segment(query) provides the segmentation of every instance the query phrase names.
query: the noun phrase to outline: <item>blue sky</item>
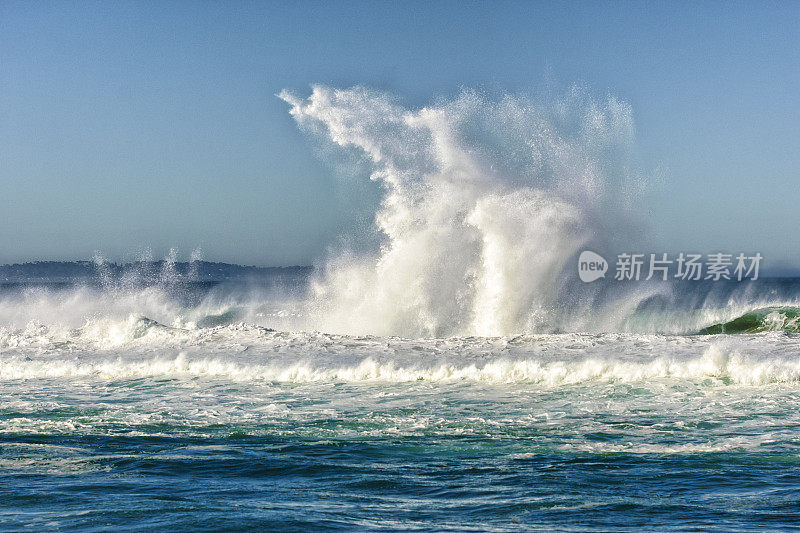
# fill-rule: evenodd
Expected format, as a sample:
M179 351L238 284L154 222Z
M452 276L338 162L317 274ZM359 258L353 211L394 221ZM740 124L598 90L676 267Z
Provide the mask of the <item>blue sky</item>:
M419 106L456 95L463 86L492 92L535 93L548 79L564 86L578 82L601 95L612 94L633 105L641 163L657 175L646 210L655 250L760 251L770 261L800 265L800 240L796 237L800 185L800 3L486 2L305 2L4 2L0 2L0 263L40 259L85 259L98 249L113 259L130 258L149 246L157 256L174 246L185 256L201 245L206 259L262 265L309 264L341 232L358 224L352 205L373 200L366 190L354 189L365 197L344 199L335 179L287 113L287 105L273 95L286 88L305 95L313 82L343 87L362 85L395 93L407 106Z

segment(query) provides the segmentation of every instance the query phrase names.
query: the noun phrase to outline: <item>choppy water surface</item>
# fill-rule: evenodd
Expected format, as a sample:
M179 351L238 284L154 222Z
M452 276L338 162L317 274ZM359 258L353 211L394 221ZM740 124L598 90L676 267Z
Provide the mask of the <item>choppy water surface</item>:
M49 309L54 318L15 324L9 313L0 334L0 527L7 529L140 529L151 526L185 530L260 527L300 530L330 528L516 530L519 526L568 529L655 528L791 528L800 518L797 493L800 486L800 337L787 330L722 335L631 333L575 333L434 339L339 335L278 330L236 321L232 314L263 315L261 321L295 320L291 312L269 311L276 302L235 306L236 313L206 306L217 287L202 287L202 295L179 301L164 290L151 287L120 293L105 303L103 316L96 308L105 289L88 286L52 288L7 288L0 312L14 305L17 317ZM89 305L71 325L62 302ZM152 312L158 319L127 313L134 302ZM220 323L197 327L200 309ZM710 312L697 330L720 316Z

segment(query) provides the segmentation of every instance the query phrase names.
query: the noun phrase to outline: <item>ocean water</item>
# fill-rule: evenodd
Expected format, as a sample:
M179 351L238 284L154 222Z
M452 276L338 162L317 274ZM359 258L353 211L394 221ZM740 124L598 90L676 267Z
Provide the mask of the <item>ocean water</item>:
M0 530L426 530L797 530L800 519L800 279L761 278L754 281L614 281L612 275L588 284L577 279L577 257L585 249L610 257L617 252L650 252L644 215L647 174L636 165L632 109L612 97L598 101L577 88L557 98L489 100L474 91L423 109L407 109L391 96L359 88L339 90L316 86L308 98L282 93L299 125L334 161L345 191L379 191L370 226L341 240L314 269L239 269L206 263L144 260L124 267L96 258L94 263L29 265L0 271Z
M800 342L796 320L785 305L764 314L759 332L698 334L728 309L688 313L695 321L684 333L576 332L435 338L337 334L293 329L302 314L291 306L286 291L278 291L266 276L249 282L148 284L110 287L100 283L50 284L39 281L3 285L0 305L0 529L93 530L337 529L510 530L529 528L597 530L642 528L743 530L794 528L800 519ZM800 296L800 280L754 281L765 293L783 292L783 305ZM664 312L639 310L663 319Z

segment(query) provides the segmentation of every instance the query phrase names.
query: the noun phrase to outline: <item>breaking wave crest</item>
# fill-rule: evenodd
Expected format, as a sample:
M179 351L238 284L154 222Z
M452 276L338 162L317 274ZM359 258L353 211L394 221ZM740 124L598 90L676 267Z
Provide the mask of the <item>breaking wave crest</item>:
M705 334L715 334L758 333L772 331L782 331L794 333L800 332L800 308L792 306L774 306L751 310L732 320L712 325L702 329L700 333Z
M305 291L289 298L266 291L259 284L202 286L153 284L149 286L120 289L94 285L82 285L57 288L38 286L0 293L0 349L35 346L47 350L65 346L83 346L93 349L104 349L151 345L170 345L222 337L234 342L239 335L245 343L250 332L276 331L314 334L325 329L316 327L316 317L308 311ZM556 333L610 333L682 335L713 334L764 334L770 332L797 333L800 308L796 303L797 287L776 298L776 289L765 282L762 288L763 298L738 290L698 300L694 290L682 301L673 288L671 298L652 298L635 306L621 308L604 313L598 311L571 322L561 314L562 323ZM515 334L476 336L490 338L515 338ZM467 338L471 335L456 335L451 338ZM522 330L522 334L540 334Z
M8 358L0 360L0 380L83 378L106 380L150 378L182 379L198 377L234 381L257 381L303 383L310 382L452 382L467 381L493 383L527 383L548 386L579 384L587 382L632 383L656 380L711 380L709 384L762 385L772 383L792 383L800 381L800 357L767 360L746 356L712 345L699 357L684 359L673 357L658 357L645 362L595 357L548 361L533 359L512 360L504 358L472 364L407 362L381 362L369 357L349 365L336 365L333 359L317 362L301 361L288 364L261 364L237 362L222 358L191 358L182 353L175 358L129 359L104 359L83 362L72 360L39 360Z

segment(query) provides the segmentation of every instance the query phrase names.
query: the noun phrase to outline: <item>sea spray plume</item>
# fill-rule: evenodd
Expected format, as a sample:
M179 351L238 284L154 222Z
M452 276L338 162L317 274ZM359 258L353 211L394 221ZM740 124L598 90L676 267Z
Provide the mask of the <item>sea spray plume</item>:
M190 292L184 276L176 266L177 251L173 249L163 261L154 262L150 251L133 263L121 265L109 262L97 251L93 257L94 277L72 279L68 285L43 283L16 286L0 292L0 329L8 331L22 331L32 328L42 328L42 335L89 337L105 343L109 338L120 339L132 338L125 332L131 332L134 337L138 329L157 323L173 326L182 326L197 320L196 316L219 312L216 306L200 307Z
M174 285L181 277L180 273L176 270L175 265L177 259L178 253L175 248L170 248L169 252L162 262L161 269L158 279L159 283L163 285Z
M99 251L94 253L93 260L96 280L105 291L118 293L126 291L143 289L147 287L158 287L162 289L179 289L193 271L196 272L197 264L200 258L198 249L192 253L189 271L184 274L176 266L179 254L177 249L171 247L168 253L161 261L154 260L152 251L148 249L139 253L135 261L124 265L110 264Z
M197 281L200 279L199 272L199 262L202 261L203 255L202 248L198 246L198 247L193 250L190 257L190 268L187 277L192 281Z
M92 259L93 261L95 272L101 286L105 288L111 288L113 283L113 275L109 264L100 251L95 251Z
M612 98L599 103L577 88L555 102L538 102L507 96L496 102L468 90L449 103L407 111L387 95L357 87L343 91L316 85L306 100L284 91L280 97L292 106L290 112L301 126L324 135L341 148L361 150L371 161L372 179L381 183L385 192L374 221L384 240L374 254L342 253L329 260L313 287L312 327L329 331L414 336L493 335L561 329L560 318L575 301L591 302L595 289L576 286L571 261L584 245L600 251L613 246L612 237L623 237L628 230L629 193L635 177L630 154L634 128L629 107Z

